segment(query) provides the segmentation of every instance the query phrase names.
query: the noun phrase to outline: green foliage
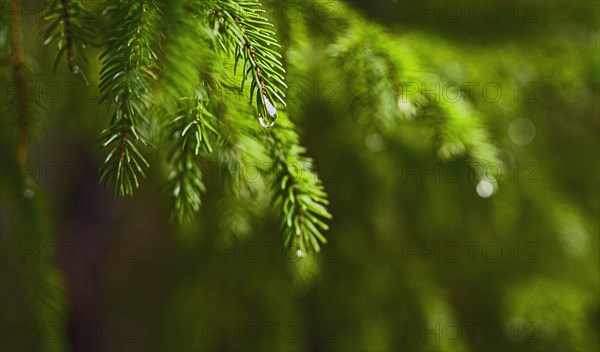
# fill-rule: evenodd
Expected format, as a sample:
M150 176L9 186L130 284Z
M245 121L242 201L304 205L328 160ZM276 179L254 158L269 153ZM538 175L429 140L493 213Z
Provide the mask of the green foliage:
M426 341L405 341L398 333L398 322L420 323L430 331L440 325L487 319L499 326L524 320L555 324L561 335L552 347L568 350L594 346L594 322L587 312L598 310L592 293L598 290L597 246L598 168L586 150L597 150L597 124L590 117L596 113L598 37L589 30L598 20L568 9L586 5L556 5L552 21L561 25L536 24L506 42L482 43L488 33L472 33L475 43L449 38L434 25L402 23L399 28L378 25L344 1L177 0L103 1L96 9L88 1L48 1L44 16L49 23L40 38L30 34L35 26L24 26L23 59L15 66L15 31L4 1L0 30L3 81L20 83L14 93L3 96L0 138L3 160L14 160L30 134L43 141L34 157L46 158L44 135L68 133L48 130L36 136L30 123L41 117L57 126L66 121L58 118L67 107L77 109L74 139L98 132L97 117L112 117L100 138L105 161L100 173L103 183L114 188L115 195L137 195L125 201L142 214L140 221L158 226L144 233L161 241L144 244L166 259L157 262L151 254L140 267L119 270L141 274L151 272L169 284L141 306L154 306L158 297L172 299L172 307L149 308L166 316L150 326L151 331L167 331L169 349L175 341L179 349L229 349L231 341L204 344L196 333L207 321L266 318L340 322L345 332L332 349L390 350L395 349L453 350L532 349L524 340L506 338L490 343L481 336L459 338L457 343L426 337ZM99 76L103 109L66 99L42 112L26 90L41 80L33 68L51 66L66 56L67 67L88 77ZM292 258L293 283L270 262L228 266L218 259L215 266L205 262L207 249L197 242L217 237L225 251L252 240L273 241L274 217L279 217L283 248ZM37 321L64 321L67 295L61 275L50 263L37 263L18 272ZM497 244L512 261L514 245L536 244L540 262L432 262L417 255L406 258L404 245L427 249L441 243ZM21 216L3 228L19 228L32 242L46 244L54 233L46 219L51 213L38 197L47 185L36 189L35 204L23 201L22 169L20 176L3 183L1 211L7 198ZM459 88L460 101L450 101L434 91L437 84L496 81L506 90L499 102L490 102ZM157 198L151 189L137 190L146 174L161 190L172 219L189 224L169 228L178 234L186 231L195 239L178 248L164 235L163 208L147 200ZM437 166L454 166L490 165L500 173L483 175L476 166L474 179L462 176L453 181L426 174ZM506 132L516 117L531 119L537 128L537 142L524 147L512 142ZM505 89L512 83L536 83L553 81L536 92L542 104L519 101ZM306 338L294 345L281 342L242 347L278 350L319 349L326 344ZM475 184L492 175L496 193L489 199L477 196ZM120 297L146 298L138 275L128 292L117 290ZM51 198L58 209L72 205L62 187ZM121 201L101 202L109 213L121 212ZM335 160L335 176L314 166ZM527 184L529 160L537 167L536 181ZM406 165L419 167L420 176L406 179ZM385 10L403 2L376 2ZM58 341L48 349L64 349L64 341ZM333 252L333 263L319 260ZM95 44L101 47L100 61L96 60ZM191 335L189 341L176 334L182 331ZM360 287L350 298L348 289ZM19 191L6 197L6 189ZM41 58L53 48L48 60Z
M199 210L205 186L200 165L201 159L218 161L219 165L230 168L251 163L262 163L258 170L267 182L253 183L235 176L240 182L227 182L224 195L243 202L258 194L268 182L274 193L273 201L280 210L286 247L305 253L320 249L319 242L326 242L323 232L329 227L322 221L331 217L327 209L327 196L299 139L292 121L288 119L274 127L276 116L285 114L284 69L272 25L263 15L265 11L261 3L255 0L240 1L224 0L203 2L175 1L167 3L154 0L138 2L105 0L96 19L92 17L79 1L50 1L45 16L49 23L45 31L46 43L57 41L59 58L66 51L68 67L75 72L74 46L82 51L92 43L89 21L94 21L106 36L99 36L102 47L100 77L101 103L106 103L112 116L110 124L100 135L100 146L107 151L99 180L107 186L112 185L115 195L132 195L149 167L143 147L150 144L167 145L165 193L174 218L180 221L192 219ZM424 65L410 55L410 48L404 47L380 28L369 26L366 21L340 3L335 2L335 15L321 26L334 38L326 53L333 58L332 70L339 71L350 89L342 106L366 129L391 134L403 120L418 118L431 127L441 158L467 157L478 162L497 162L496 151L469 103L453 104L436 100L424 89L417 90L426 101L406 101L403 82L420 79L435 82L440 78L432 74L422 74ZM283 26L283 37L293 40L291 48L310 50L309 31L301 28L312 24L300 21ZM328 5L318 1L308 1L298 5L305 13L322 12ZM248 228L248 212L241 211L232 217ZM291 50L290 67L298 67L301 58ZM257 115L260 124L256 126L243 121L250 115ZM298 78L309 80L311 75L303 68ZM295 101L289 111L300 111ZM240 65L243 73L235 74Z
M107 101L114 112L110 127L103 131L100 142L109 149L101 175L101 181L107 184L113 181L116 195L131 195L148 164L138 147L148 144L141 129L147 111L151 110L157 118L169 118L164 135L174 142L168 157L170 168L166 185L168 197L175 218L179 220L190 219L199 209L205 188L197 158L201 152L211 153L213 149L209 141L209 131L217 136L221 133L215 128L224 126L210 121L217 118L207 110L212 98L202 86L216 82L219 92L228 92L234 81L244 93L245 81L249 81L250 102L255 100L260 122L263 127L273 127L277 113L274 105L276 101L284 105L284 69L279 59L281 55L269 47L280 47L273 38L274 32L267 27L273 26L260 15L263 11L257 1L216 1L211 13L214 32L199 30L203 15L201 6L196 15L188 16L194 9L189 3L177 2L167 8L166 18L171 19L172 26L166 28L167 42L163 53L165 62L160 72L156 72L158 56L153 49L153 29L162 13L154 3L129 4L108 3L104 12L114 21L108 26L113 29L106 40L100 86L103 93L102 101ZM279 193L284 191L289 200L284 202L280 195L275 198L283 210L286 230L285 243L306 252L311 248L320 250L316 238L326 241L321 232L327 226L315 216L331 217L324 207L326 197L321 185L312 170L310 160L299 156L303 151L289 126L284 136L277 136L272 131L264 140L268 141L271 157L281 174L275 181ZM233 71L234 76L240 60L244 63L241 83L227 73L220 79L218 68L211 72L202 68L200 58L205 58L208 65L214 69L216 51L211 54L203 53L203 44L215 39L234 60ZM162 76L163 83L158 85L158 106L152 104L152 81ZM227 142L218 146L231 148L233 143ZM292 232L302 240L293 240ZM253 130L253 138L261 138ZM291 166L298 167L298 171L292 171ZM190 51L198 54L189 56Z
M69 69L74 73L82 73L75 57L75 49L86 62L88 60L86 56L86 48L93 44L94 35L94 31L90 28L89 23L93 23L93 18L87 11L80 0L48 0L47 8L44 14L44 19L48 22L42 33L45 39L44 44L49 45L56 42L58 53L54 65L54 71L62 56L66 54L66 59Z
M34 339L27 339L27 345L41 351L69 351L68 336L62 333L53 334L41 333L42 330L46 332L52 327L61 328L67 317L70 306L65 274L57 267L55 258L51 258L46 251L50 248L56 248L56 226L53 218L54 214L50 209L50 205L38 187L33 186L33 181L28 179L24 181L18 174L13 177L3 177L2 190L3 201L9 201L9 206L3 209L2 217L4 222L7 212L11 220L21 225L13 231L2 233L2 242L3 248L17 248L29 251L27 256L9 258L10 254L4 258L2 267L3 277L12 276L14 280L5 282L18 288L17 294L23 297L25 302L23 326L35 327L39 333ZM18 265L14 266L13 258L18 258Z
M106 101L112 113L110 126L101 133L100 140L101 147L109 149L99 178L106 186L110 182L114 182L114 195L132 195L135 188L139 188L139 177L145 176L144 168L149 166L146 160L139 149L142 144L147 146L148 142L140 129L151 100L150 92L156 76L157 57L153 48L154 41L158 39L155 30L160 11L155 1L130 2L116 1L107 1L103 13L109 20L111 31L105 41L106 48L100 57L103 66L100 72L101 80L99 87L102 93L101 103Z
M183 99L180 114L170 122L169 131L174 140L173 149L169 157L170 161L174 165L168 177L167 188L171 194L170 198L171 206L177 219L181 222L185 219L190 220L199 209L201 204L201 193L205 191L205 187L202 181L202 172L195 159L199 155L200 151L213 152L209 139L209 132L218 133L213 126L214 117L206 108L206 97L199 96L192 99Z
M281 47L273 38L274 32L268 28L273 25L260 15L264 12L258 0L247 0L241 1L223 0L217 2L218 7L215 13L214 28L221 34L217 38L225 51L235 56L235 65L233 69L237 69L239 60L243 60L243 78L240 89L243 89L246 79L250 78L250 101L256 100L256 106L260 115L259 119L264 127L269 127L274 124L277 112L274 104L275 100L285 105L284 99L285 95L282 89L286 87L283 75L285 71L280 61L281 55L273 47Z
M409 43L401 42L379 28L369 26L366 21L340 5L340 10L336 15L332 30L340 34L335 44L331 45L330 52L339 67L344 71L342 76L352 88L347 104L348 113L356 114L358 121L365 125L367 131L374 129L384 133L388 131L394 132L401 121L417 119L429 126L437 144L438 155L444 160L451 160L464 156L472 162L479 165L495 164L500 165L496 150L486 130L482 127L481 118L468 100L450 101L436 92L435 87L444 86L450 82L435 74L426 70L428 62L422 62L414 54L415 50ZM375 42L369 38L379 38ZM465 94L460 91L456 94Z
M22 281L30 308L30 315L40 328L46 329L51 326L56 326L66 319L68 306L67 295L64 274L52 263L48 259L38 255L25 266L25 270L22 274ZM20 209L13 209L21 215L28 216L28 219L22 219L23 223L29 224L20 235L23 242L29 248L49 248L53 243L53 225L49 217L48 205L38 196L31 199L23 199L18 202ZM39 348L44 351L52 350L65 351L69 350L66 335L61 333L56 336L49 336L45 334L39 334L42 336ZM32 189L28 189L24 192L34 193Z
M328 205L327 196L319 179L313 171L312 160L303 155L305 151L298 143L298 137L289 121L282 121L278 126L266 132L272 158L276 161L274 169L273 195L275 204L282 210L281 220L284 230L284 242L287 248L298 248L297 255L301 257L306 253L310 253L313 249L318 252L320 250L319 241L326 243L327 241L321 232L328 230L328 226L322 220L332 218L326 207Z

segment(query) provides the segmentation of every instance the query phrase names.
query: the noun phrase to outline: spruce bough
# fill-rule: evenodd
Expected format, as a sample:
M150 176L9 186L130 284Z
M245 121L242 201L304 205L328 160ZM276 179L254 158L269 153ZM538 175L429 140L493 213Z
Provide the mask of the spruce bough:
M236 164L258 161L244 145L249 137L260 145L269 160L268 166L260 170L265 181L272 185L235 184L231 187L272 188L272 203L280 210L285 246L300 255L320 250L320 243L326 242L323 232L328 228L324 221L332 217L327 209L327 196L309 158L301 146L293 124L285 115L285 71L272 23L265 19L263 6L258 0L168 1L148 0L136 1L106 0L96 9L88 9L78 0L49 1L47 15L46 44L58 43L57 64L64 55L68 66L73 73L82 75L75 52L75 46L84 54L87 46L100 46L102 50L100 76L101 103L107 107L111 116L109 126L100 134L99 145L105 154L100 173L100 183L113 188L115 196L133 196L150 166L146 154L150 145L167 146L165 196L172 212L172 218L180 222L192 219L200 208L202 195L206 189L200 165L204 158L231 159L231 155L247 152L247 156L237 157ZM153 137L148 132L157 125L162 132ZM245 193L233 190L228 196L243 197ZM223 95L237 94L238 99L222 99ZM101 29L95 36L90 34L94 25ZM253 119L253 126L240 119Z
M273 11L265 12L265 4L258 0L104 0L99 3L88 3L78 0L54 0L46 2L44 44L58 47L55 66L62 62L85 82L93 73L86 63L92 50L99 48L100 103L107 109L108 126L100 133L99 145L104 161L100 169L100 181L118 196L132 196L151 167L158 167L164 175L164 196L174 220L181 222L193 219L201 206L206 187L201 165L205 161L216 161L221 168L241 170L247 165L259 165L260 181L250 180L239 172L226 178L222 204L228 204L224 224L239 236L248 229L252 217L259 213L247 205L258 201L257 194L271 193L271 202L279 215L285 247L301 256L319 251L326 240L327 220L331 219L326 192L300 139L292 119L300 118L298 104L286 105L286 66L294 65L294 82L310 80L310 74L298 57L304 49L297 37L307 38L312 23L310 16L301 16L293 21L278 23L285 45L278 43L270 15L278 16ZM367 133L393 134L395 124L408 117L397 108L397 102L403 95L400 82L420 79L423 65L406 53L394 38L367 22L342 3L307 0L291 4L303 14L326 14L331 17L319 24L318 29L332 38L327 52L337 71L344 73L344 84L352 88L339 105L346 108ZM498 162L496 152L478 118L468 104L460 107L429 99L426 103L412 102L413 114L433 129L441 159L464 157L477 162ZM283 0L268 9L275 10L292 2ZM20 134L28 141L26 124ZM157 153L159 158L149 158L149 153ZM30 119L24 112L22 120Z

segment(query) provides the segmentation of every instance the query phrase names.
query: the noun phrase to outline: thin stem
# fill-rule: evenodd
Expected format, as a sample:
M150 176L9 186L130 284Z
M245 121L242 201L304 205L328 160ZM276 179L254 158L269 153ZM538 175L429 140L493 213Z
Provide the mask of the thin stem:
M71 71L76 72L78 68L74 60L73 40L72 35L72 28L71 19L69 13L69 0L61 0L64 29L65 40L66 52L68 66Z
M229 14L234 21L240 28L241 33L245 41L244 48L248 52L251 59L251 63L256 73L256 77L261 90L261 94L266 98L265 84L263 79L261 70L258 64L258 61L255 54L255 49L251 42L251 41L246 32L246 29L239 18L231 14ZM217 17L222 24L222 16L220 12L217 12Z
M21 0L13 0L13 8L11 20L12 28L11 34L12 40L15 85L18 101L17 105L18 115L17 125L18 123L17 151L16 158L19 169L24 171L27 160L27 151L29 136L29 123L27 107L28 106L27 95L27 83L25 73L25 65L22 33Z

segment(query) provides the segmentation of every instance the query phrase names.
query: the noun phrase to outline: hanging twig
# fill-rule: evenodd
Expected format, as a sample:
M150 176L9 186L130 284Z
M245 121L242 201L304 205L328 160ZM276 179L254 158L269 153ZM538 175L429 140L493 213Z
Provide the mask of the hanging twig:
M27 83L25 71L25 58L23 46L22 29L22 15L21 0L13 0L13 7L11 20L12 28L11 32L12 38L12 54L15 85L17 98L17 120L18 130L16 159L18 168L24 173L27 160L29 133L28 100L27 99Z

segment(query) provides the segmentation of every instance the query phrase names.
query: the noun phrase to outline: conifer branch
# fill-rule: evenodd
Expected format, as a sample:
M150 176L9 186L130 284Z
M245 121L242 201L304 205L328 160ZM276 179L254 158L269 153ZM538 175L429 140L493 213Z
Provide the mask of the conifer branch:
M62 15L64 26L64 33L66 52L68 65L70 69L74 72L78 71L78 68L75 63L74 58L73 45L73 41L72 24L68 6L69 4L68 0L60 0L61 5Z
M425 70L422 63L410 57L415 57L394 39L377 27L369 27L363 19L356 15L352 15L340 2L337 6L336 28L347 30L331 47L331 52L338 62L338 66L345 70L355 97L351 102L351 111L359 111L369 125L380 125L382 129L389 130L399 122L399 117L407 115L412 118L418 118L432 129L438 154L443 160L465 155L472 163L500 165L496 149L489 139L487 132L482 128L480 118L474 108L466 101L451 102L432 95L426 88L445 83L442 78ZM408 82L417 87L415 92L420 99L410 98L404 95L403 82ZM400 105L410 106L410 111L401 111ZM321 6L320 1L315 1L306 6ZM377 36L377 41L368 40Z
M51 262L43 256L27 261L23 278L23 288L29 304L31 316L40 327L56 326L58 328L66 327L66 319L68 303L68 294L64 274ZM53 225L50 220L48 206L38 193L31 199L22 199L18 202L21 213L20 223L23 227L20 234L24 244L29 248L46 248L52 244L52 233ZM41 351L69 351L67 336L61 333L56 336L48 336L48 334L40 334L39 345Z
M56 246L54 233L55 226L48 202L43 195L42 189L34 186L32 179L25 179L16 173L5 175L0 182L2 190L0 199L3 203L2 218L10 217L10 224L2 223L3 227L10 230L2 234L2 243L11 243L27 250L27 258L23 257L11 264L12 260L3 259L3 280L13 275L5 275L5 271L14 270L13 277L18 278L16 290L25 297L26 309L22 313L23 322L27 321L27 326L35 327L34 339L27 340L27 346L35 343L36 350L45 351L69 351L68 336L61 333L55 334L39 333L41 328L52 327L61 332L66 326L66 318L68 306L68 291L64 274L56 265L56 258L51 258L39 252L50 247Z
M201 194L206 190L202 178L202 172L196 160L201 150L212 153L212 148L209 138L209 132L217 134L212 121L215 117L206 109L206 98L199 95L193 99L183 99L181 112L170 124L170 134L174 140L173 149L169 158L173 168L168 177L167 186L173 217L180 221L191 220L200 207L201 203Z
M161 61L159 78L160 84L155 95L158 99L155 105L157 118L162 120L166 118L176 116L181 106L181 98L193 100L196 96L201 87L203 73L210 69L212 51L206 49L210 44L208 38L207 31L202 14L197 14L196 3L185 1L173 1L165 10L160 28L164 33L165 40L162 50L159 54Z
M161 70L161 83L158 94L160 103L156 110L157 118L168 122L163 124L166 138L171 142L171 149L167 157L169 167L166 185L166 194L171 211L171 218L181 222L192 219L201 206L201 195L205 190L201 169L198 164L201 153L211 153L213 148L210 140L211 134L218 135L215 125L215 118L208 110L209 101L202 77L204 72L210 65L210 59L207 54L211 50L206 50L209 43L207 36L206 27L202 25L206 17L202 18L196 13L195 2L180 1L170 4L163 17L168 25L165 29L166 44L163 54L165 63Z
M327 208L328 203L327 196L317 175L313 172L312 160L304 155L305 149L298 144L298 135L294 132L291 122L285 121L266 131L270 153L275 163L274 168L275 175L273 185L273 201L282 211L282 225L284 233L284 246L297 250L298 257L313 251L320 252L319 242L328 243L322 232L328 230L328 226L323 220L332 218Z
M66 54L67 65L70 71L76 74L80 72L80 68L75 57L75 47L85 60L84 49L88 46L93 44L93 34L89 28L84 24L90 19L80 0L49 0L44 16L48 23L44 30L45 46L57 41L58 53L54 65L55 70L61 57Z
M21 0L13 0L13 7L11 16L11 32L13 69L17 101L17 123L18 127L17 146L17 150L16 157L17 165L21 171L25 170L27 159L27 152L29 140L29 133L28 94L27 81L25 71L25 56L23 47L22 28L22 20L21 16L22 12L21 4Z
M218 7L215 11L215 26L220 34L218 40L225 51L234 55L235 59L235 72L239 60L243 60L243 78L240 89L243 90L246 80L250 78L250 101L256 100L256 106L259 113L259 120L264 127L271 127L277 117L277 111L274 105L276 101L285 105L283 88L287 87L283 80L285 71L280 61L281 55L270 46L280 47L276 40L272 37L275 33L269 29L273 25L262 17L263 11L259 2L255 0L234 1L230 0L218 0Z
M262 130L254 121L243 117L253 113L252 107L245 103L232 104L227 95L216 93L213 97L219 118L218 130L222 133L219 139L219 146L216 150L215 156L224 172L224 181L223 198L219 203L220 227L226 235L231 235L235 238L240 238L250 233L252 221L258 218L266 208L269 201L268 192L268 166L272 162L264 146ZM237 96L237 83L226 91Z
M139 146L148 144L140 129L145 114L150 104L149 92L152 83L157 77L154 72L157 57L151 45L156 38L155 28L160 12L156 3L151 0L134 2L109 1L104 13L113 21L113 29L106 42L106 49L101 56L103 67L100 73L101 77L100 87L102 94L101 103L107 101L113 115L110 126L102 132L100 139L101 147L110 149L101 169L101 182L106 186L112 180L114 184L114 195L132 195L134 189L139 187L139 177L145 177L144 168L149 166L146 160L139 150Z
M12 67L15 88L17 133L16 148L16 160L21 177L5 177L1 183L8 182L11 195L4 195L12 198L15 208L18 237L25 248L47 248L52 239L51 228L47 206L39 194L37 197L31 187L32 180L25 177L31 126L31 113L35 111L35 101L29 98L26 58L23 42L22 0L13 0L10 15L10 54L7 61ZM67 292L64 278L60 270L52 263L41 256L26 262L23 266L23 270L20 274L22 287L29 306L29 315L38 327L60 326L65 323L67 303ZM51 337L41 333L37 340L40 350L53 350L68 351L68 345L65 334Z
M295 248L299 256L320 250L319 242L326 243L326 239L321 232L329 228L322 219L331 217L326 208L328 201L320 181L312 169L312 159L303 156L304 150L298 143L298 137L291 122L285 119L273 128L277 112L272 102L277 101L285 106L283 90L286 86L283 81L284 69L279 59L281 55L267 46L279 46L271 36L274 32L264 28L271 25L260 15L263 11L258 2L252 0L237 2L229 0L220 0L218 9L215 13L215 27L219 34L217 38L227 53L233 51L235 60L234 71L240 59L244 61L244 71L240 87L243 92L246 80L250 78L250 101L256 100L256 106L259 113L259 119L263 127L273 127L264 131L269 154L274 164L274 170L267 170L275 173L273 185L274 197L274 204L282 210L282 225L284 233L284 240L286 248Z
M240 238L250 232L252 221L258 219L268 205L268 182L265 176L269 176L267 168L271 161L265 147L263 130L254 120L245 117L255 114L255 110L244 97L248 91L248 86L241 95L239 89L241 77L233 75L234 59L228 56L217 62L213 62L208 72L207 87L211 110L217 118L215 126L220 133L212 157L216 161L223 180L223 193L222 198L218 205L219 219L219 227L229 239Z

